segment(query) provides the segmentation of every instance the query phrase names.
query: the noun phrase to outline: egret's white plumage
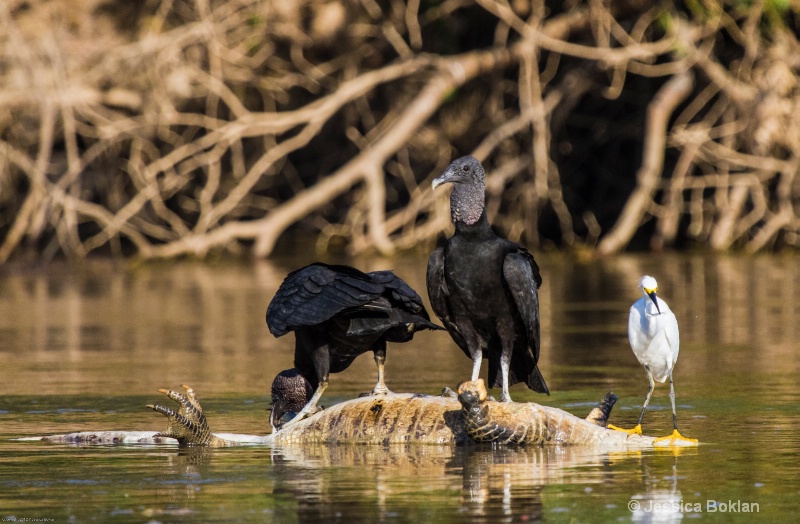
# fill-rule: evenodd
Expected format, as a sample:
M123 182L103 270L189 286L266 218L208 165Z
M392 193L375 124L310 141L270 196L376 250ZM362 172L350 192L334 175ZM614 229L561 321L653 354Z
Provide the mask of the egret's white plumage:
M679 332L677 320L666 302L656 295L658 286L656 280L650 276L645 276L639 281L644 295L632 305L629 315L628 336L631 347L639 362L652 374L654 379L663 383L668 379L677 360L679 351Z
M641 434L641 423L654 388L654 381L665 382L668 378L670 382L670 398L672 407L674 431L672 435L663 438L674 440L679 438L685 440L693 440L681 436L677 428L677 420L672 372L678 357L680 343L677 319L665 301L657 296L658 285L656 279L650 276L643 276L638 283L644 295L632 305L629 312L628 337L633 352L646 371L649 383L648 393L644 402L637 426L630 430L622 430L627 432ZM610 425L614 429L622 429Z

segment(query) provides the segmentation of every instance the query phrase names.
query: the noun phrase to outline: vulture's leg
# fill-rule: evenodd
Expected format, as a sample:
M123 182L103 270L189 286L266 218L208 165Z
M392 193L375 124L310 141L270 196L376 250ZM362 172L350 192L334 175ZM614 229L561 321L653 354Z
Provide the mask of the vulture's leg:
M514 341L510 341L502 340L503 345L500 362L502 383L502 391L500 401L503 402L513 402L510 396L509 389L509 371L512 353L514 346Z
M473 365L471 381L475 381L479 378L483 356L483 351L485 344L482 340L470 321L461 317L457 322L470 356L473 361Z
M471 381L475 381L479 378L482 361L482 351L478 350L478 351L472 353L473 362L473 366L472 375Z
M282 426L284 428L301 420L319 411L316 406L328 385L328 378L327 376L322 380L321 380L316 390L311 398L301 411L297 413L296 417Z
M506 361L501 361L502 385L502 391L500 401L503 402L513 402L510 396L509 389L509 382L508 378L509 370L509 363Z
M330 365L330 357L329 346L325 338L313 334L296 331L295 368L300 369L306 369L305 363L313 366L318 382L315 392L295 418L283 425L283 427L293 424L319 411L316 406L328 385Z
M391 392L385 385L384 377L386 354L386 343L384 339L376 343L374 351L374 358L378 371L378 378L377 383L372 392L373 395L384 395Z

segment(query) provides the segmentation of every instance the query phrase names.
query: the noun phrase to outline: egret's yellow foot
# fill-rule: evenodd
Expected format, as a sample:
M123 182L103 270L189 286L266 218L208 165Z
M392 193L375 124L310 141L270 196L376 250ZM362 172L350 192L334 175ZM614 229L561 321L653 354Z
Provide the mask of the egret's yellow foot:
M666 441L668 440L671 446L677 441L681 441L687 443L698 443L698 439L687 438L681 435L679 431L675 429L672 434L667 436L656 438L653 442L654 446L660 442Z
M641 424L637 424L634 428L628 429L621 428L612 424L608 424L607 428L613 430L625 432L629 434L629 435L634 434L642 435L642 431Z

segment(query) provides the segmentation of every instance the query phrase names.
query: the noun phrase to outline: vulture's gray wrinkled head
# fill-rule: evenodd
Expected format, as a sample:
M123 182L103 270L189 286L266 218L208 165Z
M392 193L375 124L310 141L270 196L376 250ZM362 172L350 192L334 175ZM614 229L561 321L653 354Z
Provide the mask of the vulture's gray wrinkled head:
M464 156L453 161L445 170L442 175L435 179L432 184L434 189L443 184L451 183L454 187L450 200L451 208L451 218L454 223L461 222L471 225L477 222L483 213L485 202L485 172L483 167L477 159L471 156Z
M270 422L274 432L300 412L313 394L313 388L306 378L293 368L279 373L274 380L271 387L272 403L272 409L270 417Z

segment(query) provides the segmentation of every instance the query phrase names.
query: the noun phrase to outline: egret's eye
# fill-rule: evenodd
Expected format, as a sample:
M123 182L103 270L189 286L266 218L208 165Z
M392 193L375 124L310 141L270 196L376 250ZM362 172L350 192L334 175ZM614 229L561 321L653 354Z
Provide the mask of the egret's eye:
M462 165L462 170L464 173L468 173L470 171L470 167L468 165L464 165L463 167Z

